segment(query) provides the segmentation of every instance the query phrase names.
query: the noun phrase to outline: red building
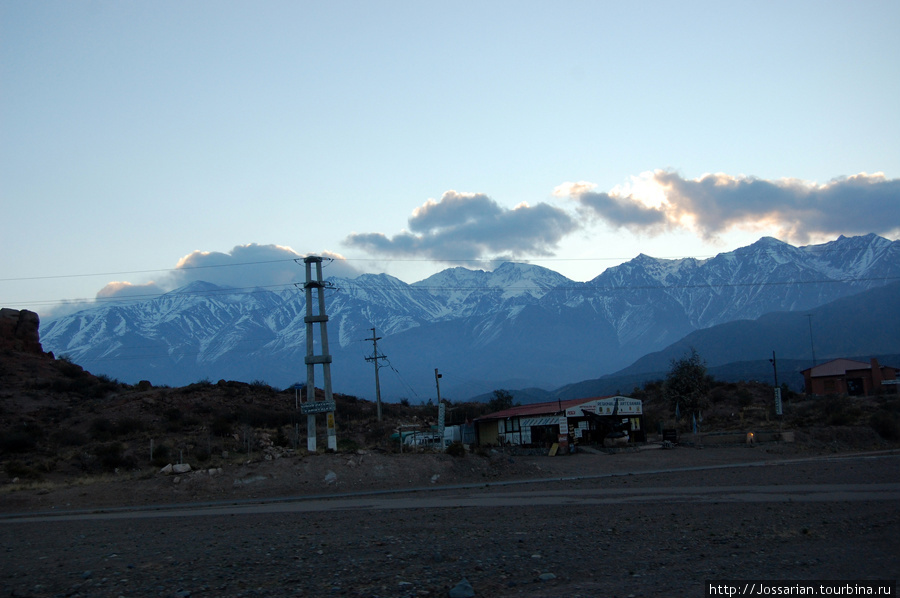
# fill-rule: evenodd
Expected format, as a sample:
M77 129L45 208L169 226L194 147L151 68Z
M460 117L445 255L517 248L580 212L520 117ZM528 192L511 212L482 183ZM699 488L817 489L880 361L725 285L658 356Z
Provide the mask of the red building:
M897 368L879 365L877 359L872 358L870 363L862 362L848 359L836 359L802 371L805 383L805 393L815 395L842 394L862 396L867 396L876 394L897 392Z

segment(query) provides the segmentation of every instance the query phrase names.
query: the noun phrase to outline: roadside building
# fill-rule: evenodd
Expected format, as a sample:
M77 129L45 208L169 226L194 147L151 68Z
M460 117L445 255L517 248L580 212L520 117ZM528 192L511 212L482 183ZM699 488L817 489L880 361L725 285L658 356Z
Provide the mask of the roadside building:
M608 435L615 434L631 442L642 442L646 440L643 427L642 401L633 398L615 395L611 396L562 400L524 405L485 415L475 420L476 438L478 446L514 445L532 447L549 447L556 442L561 445L572 443L601 444Z
M886 366L881 366L874 357L869 363L842 358L829 361L822 364L802 371L805 384L805 393L813 395L844 394L855 396L866 396L884 393L897 393L897 368Z

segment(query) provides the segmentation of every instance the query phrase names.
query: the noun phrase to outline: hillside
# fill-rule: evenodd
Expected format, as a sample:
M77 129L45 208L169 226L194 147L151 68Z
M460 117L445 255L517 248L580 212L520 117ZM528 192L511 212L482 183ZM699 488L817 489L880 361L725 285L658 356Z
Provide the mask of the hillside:
M587 283L572 281L551 270L530 264L505 263L491 272L454 267L411 285L387 275L364 274L353 279L333 278L326 299L335 389L361 397L374 398L370 336L374 327L381 338L379 349L391 363L381 379L383 397L421 402L434 397L433 370L438 367L444 374L442 392L457 401L500 388L555 388L577 381L611 374L698 331L732 322L751 321L773 312L804 314L832 301L870 290L900 279L900 243L869 234L800 248L769 238L707 260L667 260L643 255L605 271ZM41 327L42 340L49 349L90 370L133 384L146 379L157 385L185 385L204 379L262 380L282 388L305 378L305 295L294 288L241 290L197 282L158 297L137 301L108 302L47 322ZM729 361L754 361L761 356L745 343L729 343ZM851 330L830 329L844 337L866 338ZM790 337L799 347L808 333ZM814 322L824 332L825 322Z
M145 381L132 385L89 373L76 364L43 351L37 336L38 315L27 311L3 310L0 319L0 452L7 488L40 480L63 484L110 474L152 478L166 464L184 462L201 469L244 467L252 463L306 458L306 418L297 414L294 390L279 391L261 382L203 381L179 388L157 387ZM799 429L802 446L821 447L838 440L845 447L878 448L900 441L900 401L895 398L808 400L788 394L788 411L781 425ZM390 437L400 424L427 427L436 423L437 407L385 403L383 421L377 422L375 404L352 396L336 395L336 417L339 454L350 455L372 454L387 455L398 452L397 444ZM771 410L771 386L758 383L718 383L711 389L703 426L706 433L740 430L749 425L762 429L776 425ZM644 400L646 429L675 426L688 430L686 421L676 422L658 384L634 391L633 396ZM498 467L517 472L511 460L506 466L492 458L455 461L447 455L439 470L460 479L497 474ZM448 403L448 425L474 419L488 410L483 403ZM405 461L409 482L420 482L433 474L434 461L418 470L415 462ZM325 475L330 459L306 464ZM320 453L324 443L324 421L319 422ZM382 468L396 468L399 464L380 460ZM373 479L372 484L384 485L389 479Z

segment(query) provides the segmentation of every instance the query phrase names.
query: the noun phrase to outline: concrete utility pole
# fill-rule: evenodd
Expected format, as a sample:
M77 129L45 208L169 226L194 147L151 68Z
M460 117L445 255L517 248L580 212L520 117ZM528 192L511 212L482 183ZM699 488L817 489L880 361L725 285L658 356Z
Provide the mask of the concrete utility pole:
M332 360L328 347L327 330L328 317L325 311L324 290L333 287L322 279L322 257L309 256L304 259L306 274L306 282L304 286L306 298L306 315L304 319L306 326L307 353L305 359L307 368L306 400L301 406L301 412L308 416L308 451L316 452L316 415L320 413L326 414L327 422L327 445L329 450L337 451L334 411L335 407L333 396L330 365ZM315 367L319 364L323 365L324 381L324 401L315 401ZM315 323L319 323L321 348L321 353L316 355L313 332ZM317 291L317 314L313 309L313 290ZM315 263L316 277L312 277L312 267Z
M438 419L438 431L440 438L441 446L441 450L444 451L446 447L445 446L444 432L445 428L445 406L441 399L439 379L443 376L438 372L438 368L435 368L435 376L439 414Z
M382 408L380 388L379 372L380 366L378 362L379 359L386 359L386 355L378 355L377 341L382 338L376 336L376 327L372 327L373 337L369 339L365 339L373 342L373 357L365 357L366 361L373 361L375 366L375 381L376 391L377 413L377 421L382 421Z
M770 360L773 366L774 376L775 413L779 416L783 414L783 409L781 389L778 385L777 368L777 363L775 351L773 350L772 358Z

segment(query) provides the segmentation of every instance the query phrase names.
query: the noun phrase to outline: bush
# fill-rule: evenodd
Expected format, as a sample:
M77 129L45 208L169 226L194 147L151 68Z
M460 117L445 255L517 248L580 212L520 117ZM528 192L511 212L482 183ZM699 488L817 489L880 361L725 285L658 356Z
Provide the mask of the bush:
M870 425L884 440L895 441L900 440L900 414L883 409L881 409L872 414L870 421Z
M210 426L211 433L216 436L227 436L232 434L232 427L231 422L227 416L223 414L218 414L213 420Z
M27 428L21 427L19 428L7 430L0 434L0 451L8 453L21 453L30 451L36 446L36 437Z
M54 432L51 436L51 440L62 446L82 446L88 442L88 438L82 433L71 428L64 428Z
M345 438L339 438L337 445L338 452L356 452L360 448L357 442L351 439Z
M163 467L169 463L169 455L170 451L169 447L163 444L154 447L151 463L156 466Z
M448 454L455 457L464 457L466 454L466 450L464 445L460 442L453 442L447 447L446 452Z
M136 418L123 418L116 423L115 428L115 433L120 436L142 432L146 429L146 425L144 421Z
M94 440L100 441L102 442L111 440L115 436L116 430L115 425L107 418L100 417L93 420L90 425L89 430L90 437Z
M861 413L860 408L849 397L832 395L824 398L822 401L821 406L824 413L826 424L835 426L850 425L856 422Z
M33 469L18 461L9 461L4 466L5 473L11 478L15 478L40 479L40 474Z
M118 468L132 468L136 465L133 457L125 455L123 445L118 442L112 442L98 445L91 451L98 459L103 469L108 471L112 471Z
M205 463L209 461L211 457L210 451L205 447L197 447L194 451L194 456L197 461L201 463Z

